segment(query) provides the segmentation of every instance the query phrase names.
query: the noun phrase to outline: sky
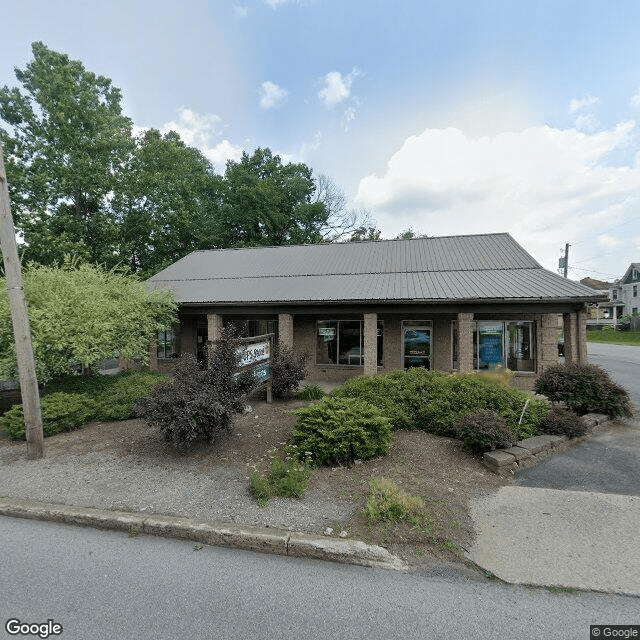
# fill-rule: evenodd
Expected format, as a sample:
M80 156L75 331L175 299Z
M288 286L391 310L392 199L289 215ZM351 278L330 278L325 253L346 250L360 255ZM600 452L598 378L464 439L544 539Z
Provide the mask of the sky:
M177 131L187 143L199 147L221 173L227 161L267 146L285 162L306 162L317 175L326 174L344 190L351 208L367 211L386 239L409 229L432 236L508 232L546 268L558 272L558 260L569 242L569 277L612 281L622 276L631 262L640 262L640 2L629 0L187 0L181 2L129 0L23 0L3 6L0 42L0 85L18 86L13 68L23 68L31 58L31 42L39 41L82 62L89 71L109 77L123 92L123 110L140 130L146 127Z

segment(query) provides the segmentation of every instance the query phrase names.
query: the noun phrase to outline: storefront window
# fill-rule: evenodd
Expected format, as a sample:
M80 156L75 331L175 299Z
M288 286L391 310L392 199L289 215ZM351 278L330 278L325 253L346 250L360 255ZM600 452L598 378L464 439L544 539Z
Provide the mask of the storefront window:
M535 372L535 338L534 323L529 321L479 321L474 324L473 342L474 350L474 370L492 370L499 366L505 367L515 372ZM452 331L452 358L455 369L457 366L457 328L455 322Z
M364 322L359 320L340 320L338 321L318 321L317 325L316 348L316 364L355 366L364 366ZM377 337L378 343L377 352L378 366L383 366L383 322L377 322Z
M177 357L175 346L175 336L172 329L167 329L167 330L159 332L157 338L157 358L166 358Z

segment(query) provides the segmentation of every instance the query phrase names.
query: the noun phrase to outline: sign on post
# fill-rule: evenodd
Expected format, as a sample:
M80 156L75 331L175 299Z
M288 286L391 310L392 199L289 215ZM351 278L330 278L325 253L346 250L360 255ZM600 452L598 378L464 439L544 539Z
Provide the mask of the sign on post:
M267 334L265 335L242 339L239 341L241 345L237 349L240 371L251 370L257 382L257 389L266 386L267 398L267 403L272 403L272 387L271 364L273 349L274 334Z

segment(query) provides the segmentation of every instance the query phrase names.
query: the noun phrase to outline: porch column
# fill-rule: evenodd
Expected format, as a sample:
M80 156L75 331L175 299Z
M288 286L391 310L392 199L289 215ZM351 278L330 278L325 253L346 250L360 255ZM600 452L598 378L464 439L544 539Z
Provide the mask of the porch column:
M577 313L563 313L564 350L566 363L574 362L578 362L578 345L577 338L578 332Z
M576 313L577 345L577 362L584 365L588 364L587 343L587 312L584 308Z
M223 328L223 319L222 315L212 313L207 315L208 333L208 342L216 343L220 338Z
M541 314L535 316L536 326L536 371L539 375L547 368L558 363L558 346L559 314Z
M293 314L278 314L278 346L288 347L289 349L293 349Z
M473 328L472 326L474 315L473 313L457 313L457 340L458 370L460 373L473 371Z
M364 375L372 376L377 374L377 346L378 342L377 337L377 313L364 314Z

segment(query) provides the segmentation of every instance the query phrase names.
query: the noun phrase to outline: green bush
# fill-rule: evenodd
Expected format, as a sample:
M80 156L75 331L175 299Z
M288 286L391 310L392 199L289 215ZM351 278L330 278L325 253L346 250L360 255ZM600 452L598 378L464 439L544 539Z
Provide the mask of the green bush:
M291 443L288 452L300 459L310 453L312 462L317 465L327 465L333 463L349 464L358 459L365 460L388 453L392 439L392 428L390 422L379 409L363 401L351 398L341 398L327 397L319 402L291 412L299 418L293 429Z
M96 414L95 419L103 421L113 421L129 419L135 416L134 405L139 398L150 395L155 386L169 379L166 375L157 372L145 371L129 371L113 377L108 385L96 398Z
M62 431L69 431L83 426L92 419L95 413L95 405L93 400L85 394L74 393L56 392L41 398L41 409L44 435L49 436ZM14 440L25 439L25 431L23 407L19 404L14 406L0 418L0 424L5 428L10 439Z
M326 396L326 393L320 386L312 384L304 386L302 390L296 396L298 399L308 401L319 400Z
M271 365L272 381L272 393L274 397L281 398L297 391L299 383L305 378L307 372L306 367L308 359L308 354L296 354L289 347L283 346L279 346L275 350Z
M556 435L565 435L569 437L578 437L584 435L587 430L587 426L582 418L572 411L561 407L553 407L549 412L546 418L541 425L541 432Z
M518 439L522 439L535 435L548 410L547 404L498 380L488 378L474 373L464 374L451 374L415 368L405 371L396 371L384 376L362 377L348 381L342 388L334 391L333 398L357 398L378 407L391 421L394 429L419 429L439 435L454 435L453 425L461 416L485 409L493 410L500 414ZM520 417L528 399L527 409L520 424Z
M455 437L463 441L466 447L475 453L481 453L492 450L509 447L517 442L516 438L503 417L494 410L484 410L467 414L459 418L453 426Z
M364 512L368 522L372 524L382 521L399 522L415 519L424 505L422 498L409 496L397 486L394 481L383 477L370 480L371 492L365 507Z
M300 462L296 459L290 459L284 462L280 456L272 455L268 472L264 476L254 469L250 478L250 485L252 494L260 506L266 506L271 497L282 497L299 498L304 496L312 469L311 463Z
M582 365L574 363L567 363L550 366L537 378L535 387L536 392L546 396L553 402L563 402L566 406L579 415L584 415L591 412L606 414L611 417L632 415L632 405L627 391L612 381L606 371L595 365Z

